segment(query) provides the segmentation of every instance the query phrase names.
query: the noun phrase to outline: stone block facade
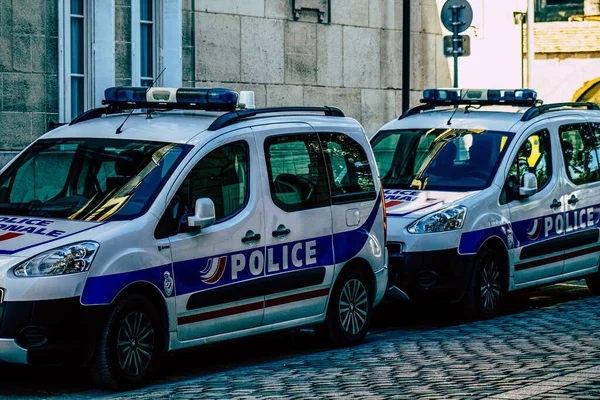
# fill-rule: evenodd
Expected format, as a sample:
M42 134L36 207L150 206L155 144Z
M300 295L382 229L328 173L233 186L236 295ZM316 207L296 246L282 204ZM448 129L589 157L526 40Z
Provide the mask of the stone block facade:
M131 26L131 0L115 0L115 84L118 86L130 86L132 83L132 49Z
M402 0L330 0L329 23L319 23L316 13L302 12L299 21L293 18L291 0L180 0L181 13L181 86L227 87L236 90L254 90L257 106L327 105L339 107L349 116L361 121L368 135L402 111ZM0 0L0 165L49 129L63 117L59 88L59 2L64 0ZM440 0L411 0L412 69L411 76L411 105L415 105L421 90L426 87L451 85L449 71L440 47L442 33L438 17ZM96 4L110 7L111 13L97 15L112 15L113 20L97 20L94 24L101 30L109 24L114 28L114 47L103 56L114 54L113 84L127 86L137 79L132 72L136 37L132 36L132 14L136 8L137 0L96 0ZM92 64L97 74L103 64ZM176 0L163 0L162 4L176 4ZM100 94L104 87L95 86L95 91Z
M0 165L4 165L5 161L47 131L50 124L58 122L58 0L22 0L18 1L0 0L0 152Z
M307 105L339 107L349 116L361 122L369 135L402 111L402 0L331 0L331 24L318 23L315 13L303 13L298 21L293 18L290 0L233 0L222 2L195 0L194 11L191 0L184 2L184 39L195 23L195 38L184 42L183 63L184 85L200 86L245 87L256 92L257 106ZM442 31L439 20L439 2L435 0L411 0L411 35L412 57L411 80L411 106L418 102L420 91L428 87L452 85L449 68L441 49Z

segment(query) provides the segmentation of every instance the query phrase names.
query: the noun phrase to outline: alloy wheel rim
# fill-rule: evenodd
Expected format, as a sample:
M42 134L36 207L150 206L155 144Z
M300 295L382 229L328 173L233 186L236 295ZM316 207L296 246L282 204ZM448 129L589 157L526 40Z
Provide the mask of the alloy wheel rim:
M147 315L142 312L137 311L130 313L124 318L118 331L117 346L117 353L119 365L124 372L130 376L138 376L144 372L148 367L152 359L154 351L154 328L151 321Z
M345 331L353 335L357 334L362 330L366 323L369 309L367 290L361 281L357 279L352 279L345 284L341 292L339 304L339 316L341 325Z
M497 264L493 260L489 260L482 268L480 291L483 308L487 311L492 311L497 307L500 296L500 272Z

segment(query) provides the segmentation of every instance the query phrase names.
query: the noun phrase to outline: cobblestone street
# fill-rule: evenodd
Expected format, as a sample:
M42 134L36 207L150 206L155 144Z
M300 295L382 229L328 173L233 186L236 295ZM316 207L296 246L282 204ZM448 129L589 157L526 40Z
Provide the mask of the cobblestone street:
M68 384L63 378L62 389L51 385L36 388L36 393L27 393L3 382L0 394L12 398L19 396L31 398L88 398L141 399L188 398L253 399L257 398L338 399L446 399L450 398L503 399L596 399L600 398L600 300L590 296L581 282L563 285L548 297L543 290L529 297L515 297L507 314L491 320L449 325L443 311L423 324L418 316L419 310L413 310L408 324L403 319L396 304L384 304L378 311L373 332L362 346L337 350L321 348L310 332L282 334L171 356L161 370L162 380L138 391L116 394L93 390L88 382L85 387L65 389ZM574 294L566 301L528 310L532 303L555 297L557 291L572 290ZM187 376L190 364L199 367Z

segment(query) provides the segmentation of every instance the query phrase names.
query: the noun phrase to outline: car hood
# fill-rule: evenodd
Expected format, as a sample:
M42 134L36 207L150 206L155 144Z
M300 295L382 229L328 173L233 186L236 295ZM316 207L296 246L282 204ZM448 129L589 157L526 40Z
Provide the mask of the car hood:
M59 241L63 243L62 239L75 236L83 232L104 224L100 222L92 222L54 219L50 219L38 217L29 217L0 215L0 255L13 256L29 256L33 252L37 253L41 250L49 249L53 247L53 242ZM73 240L78 240L74 237Z
M387 215L393 217L402 217L413 220L447 207L475 194L477 192L460 192L438 191L412 190L386 189L384 192Z

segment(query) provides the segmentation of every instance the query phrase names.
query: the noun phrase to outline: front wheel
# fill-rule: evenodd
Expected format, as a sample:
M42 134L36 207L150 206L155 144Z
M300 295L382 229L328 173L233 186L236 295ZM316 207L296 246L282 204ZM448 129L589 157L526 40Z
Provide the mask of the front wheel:
M361 271L353 269L344 273L340 276L331 293L327 313L326 321L314 328L317 335L325 338L335 346L340 347L355 345L362 341L367 334L372 316L373 289Z
M484 248L476 256L471 276L464 299L464 304L467 317L472 318L488 318L497 314L504 296L502 279L503 275L503 265L494 251L488 248Z
M158 316L151 303L144 297L137 295L131 295L126 297L116 305L110 313L104 328L91 370L93 379L98 385L112 389L126 389L135 387L144 382L156 367L158 359L162 352L161 330Z

